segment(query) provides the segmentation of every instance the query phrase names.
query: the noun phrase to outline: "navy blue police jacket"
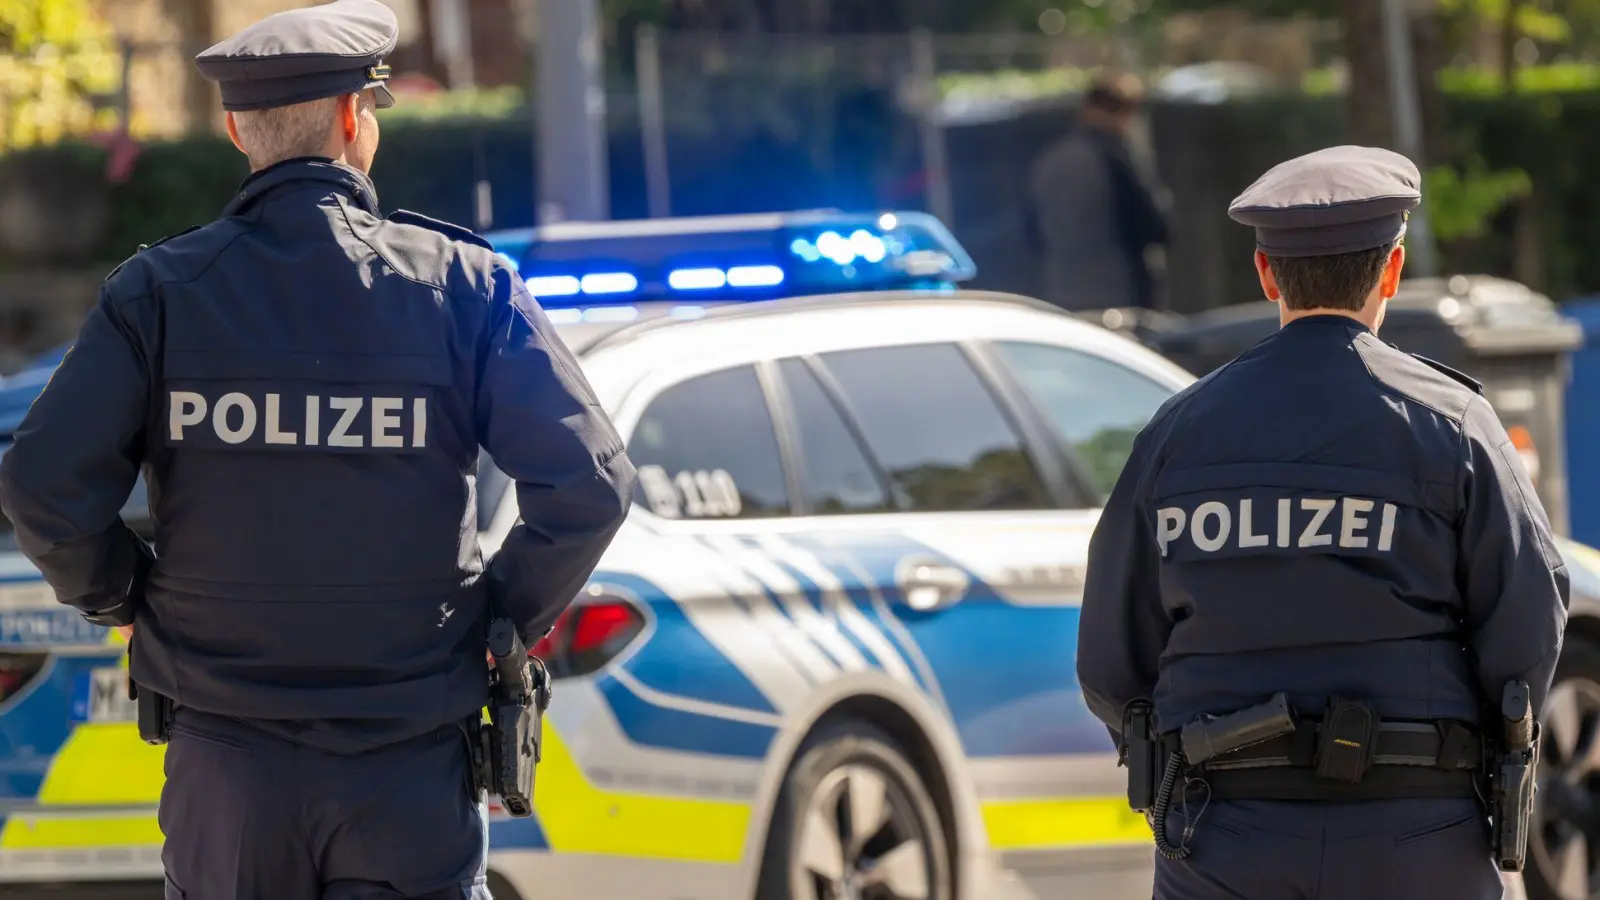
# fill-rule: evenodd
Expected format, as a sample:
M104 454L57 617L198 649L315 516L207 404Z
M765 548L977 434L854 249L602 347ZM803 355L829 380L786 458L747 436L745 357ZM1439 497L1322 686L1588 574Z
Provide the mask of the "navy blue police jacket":
M1139 697L1153 700L1160 730L1178 729L1201 715L1232 712L1286 691L1297 713L1320 715L1331 696L1371 700L1382 718L1480 720L1480 709L1511 680L1527 680L1541 706L1561 649L1570 584L1545 513L1514 447L1477 383L1455 371L1392 348L1351 318L1325 314L1297 320L1171 399L1141 432L1092 537L1078 646L1078 676L1090 710L1118 736L1126 704Z
M130 673L136 683L196 710L254 721L267 730L335 752L355 752L417 735L480 711L486 700L485 638L491 611L512 617L531 646L578 593L628 512L634 475L621 441L571 355L515 272L472 232L401 211L385 219L366 176L326 160L299 158L252 174L218 221L144 249L111 274L72 349L26 416L0 466L0 505L15 526L18 543L62 600L104 624L136 623ZM521 520L485 566L477 543L475 484L480 445L514 482ZM153 554L118 516L142 467L156 529Z

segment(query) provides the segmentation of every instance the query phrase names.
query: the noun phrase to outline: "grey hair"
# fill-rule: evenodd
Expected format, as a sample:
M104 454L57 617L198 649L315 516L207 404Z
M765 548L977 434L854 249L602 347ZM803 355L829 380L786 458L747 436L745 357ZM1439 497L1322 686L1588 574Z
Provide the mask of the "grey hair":
M258 170L291 158L322 155L329 141L330 130L337 116L342 96L315 100L303 103L252 111L241 111L233 114L240 141L253 169Z

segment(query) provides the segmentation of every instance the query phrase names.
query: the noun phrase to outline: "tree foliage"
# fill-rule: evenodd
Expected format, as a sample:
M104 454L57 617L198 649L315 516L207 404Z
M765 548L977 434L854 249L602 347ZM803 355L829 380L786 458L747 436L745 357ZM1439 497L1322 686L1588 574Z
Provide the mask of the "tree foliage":
M120 58L108 24L96 14L89 0L0 0L0 150L57 142L63 138L88 134L106 123L106 116L98 113L91 98L115 90L120 78Z

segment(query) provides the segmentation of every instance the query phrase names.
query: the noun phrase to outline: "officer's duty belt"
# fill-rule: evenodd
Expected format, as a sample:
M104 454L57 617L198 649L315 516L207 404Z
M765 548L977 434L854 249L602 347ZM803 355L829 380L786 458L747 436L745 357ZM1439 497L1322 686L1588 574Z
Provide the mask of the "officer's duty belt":
M1358 784L1318 779L1314 769L1320 726L1315 720L1301 720L1293 733L1218 756L1202 765L1200 773L1211 789L1212 798L1239 800L1351 800L1477 796L1476 778L1481 769L1483 749L1479 735L1462 723L1387 721L1380 723L1370 767Z

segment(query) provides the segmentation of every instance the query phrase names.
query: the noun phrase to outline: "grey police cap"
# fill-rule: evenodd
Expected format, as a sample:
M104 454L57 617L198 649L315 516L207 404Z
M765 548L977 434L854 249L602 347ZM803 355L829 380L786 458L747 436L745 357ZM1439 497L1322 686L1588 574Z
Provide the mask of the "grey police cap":
M1420 173L1408 158L1384 149L1342 145L1295 158L1270 169L1230 204L1229 216L1236 221L1255 228L1258 249L1272 257L1306 257L1349 253L1391 245L1404 235L1409 212L1420 204Z
M398 40L398 23L392 9L377 0L337 0L331 3L271 15L197 55L196 63L203 76L219 84L225 110L248 111L289 105L374 89L379 107L391 107L395 100L385 84L390 70L381 61L394 50Z

